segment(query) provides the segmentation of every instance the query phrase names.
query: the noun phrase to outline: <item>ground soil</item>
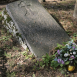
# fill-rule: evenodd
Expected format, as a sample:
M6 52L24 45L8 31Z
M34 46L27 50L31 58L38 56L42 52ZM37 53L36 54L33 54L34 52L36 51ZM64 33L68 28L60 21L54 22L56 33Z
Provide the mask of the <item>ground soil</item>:
M22 48L18 42L15 37L11 36L13 35L9 33L3 26L1 22L1 19L0 22L0 77L77 77L77 70L73 71L75 72L70 73L66 70L63 69L61 70L58 68L54 70L53 67L40 69L41 70L35 69L33 67L35 64L37 60L34 58L28 57L30 58L26 59L27 56L23 55L24 52L28 51L27 55L31 55L32 53L29 51ZM49 1L42 3L42 4L50 14L58 23L59 25L63 27L68 34L70 38L71 38L75 39L75 43L77 43L77 20L73 18L73 13L75 4L75 0L67 0L65 1ZM0 11L1 13L2 9L6 7L6 3L7 4L9 3L5 1L5 2L0 3ZM1 14L0 16L1 18Z

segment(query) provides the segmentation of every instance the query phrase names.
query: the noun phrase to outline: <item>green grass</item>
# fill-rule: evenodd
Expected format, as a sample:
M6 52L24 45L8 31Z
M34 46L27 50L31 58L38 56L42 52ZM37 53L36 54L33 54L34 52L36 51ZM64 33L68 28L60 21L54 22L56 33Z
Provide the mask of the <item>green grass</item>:
M0 14L0 16L2 12L1 10Z
M10 72L5 73L7 74L7 77L16 77L15 72L9 73Z
M73 36L76 37L77 37L77 33L73 33Z
M6 58L11 58L11 54L4 52L4 56L8 57Z

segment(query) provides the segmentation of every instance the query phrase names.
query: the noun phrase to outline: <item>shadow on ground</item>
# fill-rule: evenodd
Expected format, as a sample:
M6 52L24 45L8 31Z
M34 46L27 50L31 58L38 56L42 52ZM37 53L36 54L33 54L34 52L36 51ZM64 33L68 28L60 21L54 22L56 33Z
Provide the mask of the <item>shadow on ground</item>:
M7 70L5 66L5 64L7 61L5 56L4 55L4 49L2 48L0 48L0 77L7 77L6 74L6 70Z
M1 0L0 3L0 5L4 5L12 2L19 1L17 0Z
M68 9L74 10L75 2L75 0L73 1L74 0L70 1L64 1L66 2L62 1L61 2L61 3L56 2L58 1L53 2L53 1L46 2L44 3L44 7L48 9L61 10L70 10Z
M4 54L5 53L5 49L2 47L2 42L0 41L0 77L8 77L6 76L6 70L8 69L6 68L5 63L7 62L6 56ZM0 29L2 29L1 21L0 21ZM1 38L1 30L0 30L0 38ZM0 39L1 40L1 39Z
M60 26L62 28L65 30L62 25L56 17L55 15L51 14L50 14L56 21Z

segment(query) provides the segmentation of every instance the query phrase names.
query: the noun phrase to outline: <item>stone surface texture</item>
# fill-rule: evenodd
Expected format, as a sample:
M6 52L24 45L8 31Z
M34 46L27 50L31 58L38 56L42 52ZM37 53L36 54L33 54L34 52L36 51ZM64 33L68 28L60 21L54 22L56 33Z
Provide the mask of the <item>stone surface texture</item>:
M15 25L18 30L20 33L22 37L22 39L27 45L30 50L30 51L34 53L36 57L43 57L41 56L47 53L57 46L57 43L62 44L64 42L68 41L69 39L68 35L66 33L63 28L60 27L60 26L53 18L45 9L38 1L39 0L20 0L15 2L14 2L7 5L6 8Z

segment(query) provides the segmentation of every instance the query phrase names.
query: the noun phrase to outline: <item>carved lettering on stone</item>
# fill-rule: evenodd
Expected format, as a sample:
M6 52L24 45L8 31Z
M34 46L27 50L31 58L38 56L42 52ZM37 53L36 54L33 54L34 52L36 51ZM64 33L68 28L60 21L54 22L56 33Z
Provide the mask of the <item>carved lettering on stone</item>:
M34 15L34 13L32 9L31 8L31 3L30 3L26 1L20 1L18 5L18 7L26 9L25 10L25 14L23 15L27 16L30 15Z

